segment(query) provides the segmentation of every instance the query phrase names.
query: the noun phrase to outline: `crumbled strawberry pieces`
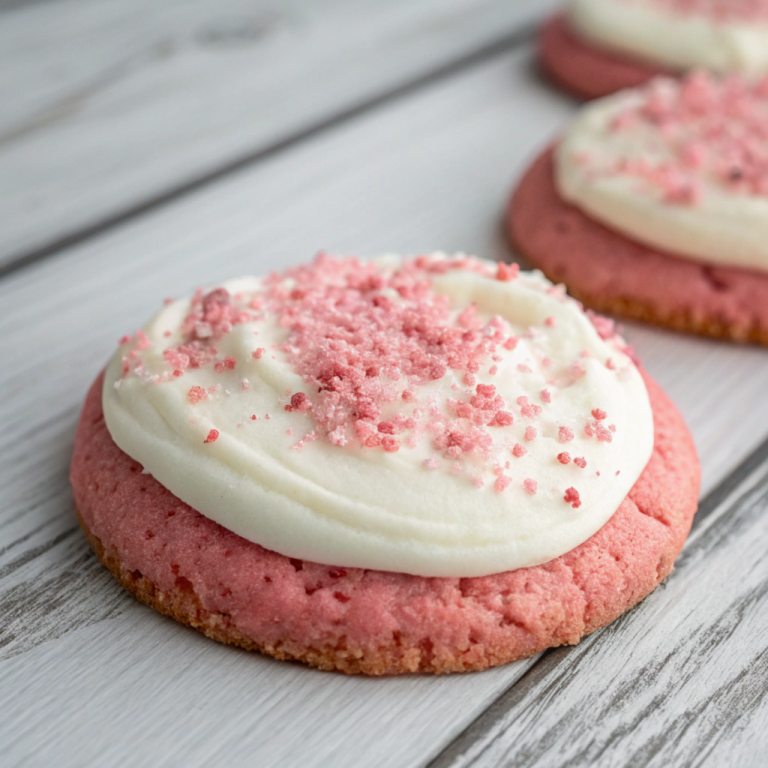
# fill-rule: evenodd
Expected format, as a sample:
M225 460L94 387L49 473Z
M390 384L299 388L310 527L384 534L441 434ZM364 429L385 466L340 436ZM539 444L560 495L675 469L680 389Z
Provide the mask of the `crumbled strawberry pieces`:
M217 374L220 374L227 370L234 370L236 366L236 358L228 356L222 360L215 363L214 369Z
M502 492L508 488L512 481L511 478L505 475L501 475L496 478L494 485L496 492Z
M525 417L531 419L535 418L542 412L542 407L538 405L529 403L527 396L519 396L516 403L521 406L521 414Z
M537 429L531 426L528 426L525 431L525 439L528 441L533 441L537 436Z
M564 443L569 442L573 440L575 436L573 430L567 427L560 427L558 431L558 437L559 441Z
M571 487L566 490L564 497L564 500L568 503L575 509L579 508L582 503L580 499L580 494L575 488Z
M498 262L497 268L496 279L500 281L507 282L512 281L517 278L520 269L519 265L515 263L511 264L507 264L503 262Z
M136 334L136 345L137 349L142 350L148 349L152 346L151 342L143 330L139 330Z
M512 414L506 411L499 410L495 415L491 425L506 426L513 424L514 418Z
M571 462L571 455L567 452L562 452L557 455L557 459L561 464L566 465Z
M754 81L738 76L720 78L700 71L691 74L679 81L660 79L649 83L640 93L640 100L613 123L613 129L618 131L637 126L654 131L654 140L664 144L663 159L655 160L645 156L622 158L608 173L637 177L651 189L655 189L668 205L695 206L702 200L705 182L715 182L739 195L768 196L768 151L764 145L768 132L768 95L766 80ZM697 8L697 13L713 13L724 18L736 18L748 8L761 10L763 20L768 19L768 5L762 0L749 0L741 3L706 0L663 0L678 10Z
M603 420L607 418L607 413L599 408L591 410L591 414L595 420Z
M543 402L547 404L551 403L552 399L551 397L551 393L547 389L543 389L540 394L542 401Z
M267 351L263 348L258 348L251 353L253 359L257 360L261 359L264 354Z
M586 467L587 463L584 457L578 457L574 459L574 464L578 466L582 469Z
M528 478L524 480L523 485L525 489L529 494L534 495L537 493L537 482L532 479Z
M206 444L215 442L218 438L220 433L217 429L211 429L208 434L204 441L205 445Z
M512 447L512 452L515 457L521 458L527 454L527 448L519 443L517 443Z
M394 437L387 435L381 439L381 444L383 448L386 452L391 453L397 452L400 448L400 441Z
M126 334L119 339L118 344L122 346L123 345L129 343L131 340L131 336Z
M208 397L208 393L203 387L195 385L190 388L187 395L188 399L191 404L196 404L204 400Z

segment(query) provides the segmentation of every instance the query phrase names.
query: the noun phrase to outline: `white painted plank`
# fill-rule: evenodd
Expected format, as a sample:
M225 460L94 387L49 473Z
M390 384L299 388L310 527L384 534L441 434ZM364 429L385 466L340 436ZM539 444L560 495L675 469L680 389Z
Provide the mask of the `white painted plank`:
M768 554L765 543L768 538L768 467L764 464L691 535L676 570L660 588L618 622L598 632L574 648L550 653L529 677L501 698L481 720L432 764L429 768L484 768L511 764L546 768L555 764L646 767L685 766L759 768L765 765L768 734Z
M4 765L109 766L142 766L173 765L194 768L215 764L282 768L286 766L351 768L389 766L404 768L421 764L426 745L455 734L455 722L478 716L489 696L498 695L524 671L528 662L520 662L495 672L422 679L416 676L375 679L320 672L220 645L134 602L122 616L72 633L57 642L44 644L25 656L0 663L0 735Z
M0 29L0 165L0 263L95 224L169 190L192 181L233 160L255 152L361 102L421 76L494 41L544 14L557 0L388 0L384 2L349 0L258 2L251 0L126 0L105 3L100 0L60 0L25 5L3 13Z
M83 656L67 660L79 641L108 649L116 631L137 654L130 659L150 658L157 680L132 682L123 700L135 707L142 683L184 702L197 701L194 675L185 676L163 649L177 647L175 638L152 655L153 634L138 607L105 578L93 579L84 566L86 546L75 530L65 479L70 437L80 399L119 336L154 311L161 298L241 273L257 273L307 259L317 248L373 254L384 251L418 252L438 248L461 249L500 259L507 253L499 234L498 219L513 180L541 143L572 112L572 105L539 86L531 77L527 52L497 60L365 118L80 247L0 282L0 336L6 343L6 364L0 371L2 433L0 483L9 498L0 513L0 536L10 544L0 555L0 599L18 608L6 633L4 670L50 691L35 716L36 736L63 755L73 749L73 719L56 710L66 692L71 707L88 706L96 684L90 677L79 694ZM255 700L236 687L231 706L238 711L251 707L252 726L288 697L297 741L287 745L268 738L263 747L268 758L301 755L306 764L322 765L333 745L344 744L343 758L347 765L418 765L434 754L518 673L510 667L448 681L354 681L326 707L300 693L312 671L238 654L230 679L260 675L255 666L271 670ZM768 358L762 350L737 348L634 327L629 332L651 371L676 395L696 437L710 488L766 434L768 407L760 383L768 374ZM140 698L148 722L165 734L145 746L165 757L188 738L189 728L169 710ZM200 639L200 674L222 663L224 650ZM234 730L211 742L234 750L241 731ZM112 690L117 698L130 679L125 672ZM319 686L335 686L335 676L321 676ZM91 626L72 631L80 615ZM136 738L134 755L146 755ZM107 716L99 726L112 735ZM102 677L109 668L93 663Z

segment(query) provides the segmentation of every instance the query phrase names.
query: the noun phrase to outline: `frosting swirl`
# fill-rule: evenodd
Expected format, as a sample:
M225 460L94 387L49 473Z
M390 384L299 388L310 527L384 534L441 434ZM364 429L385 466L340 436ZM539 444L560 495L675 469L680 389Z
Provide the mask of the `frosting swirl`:
M368 263L322 255L311 264L261 278L244 278L167 305L135 336L124 339L107 369L103 393L105 420L115 442L178 497L236 534L288 556L334 565L397 571L425 576L479 576L542 563L559 556L586 540L612 516L648 462L653 444L652 416L643 380L608 320L591 320L572 299L537 273L518 274L515 266L437 254L406 260L390 256Z

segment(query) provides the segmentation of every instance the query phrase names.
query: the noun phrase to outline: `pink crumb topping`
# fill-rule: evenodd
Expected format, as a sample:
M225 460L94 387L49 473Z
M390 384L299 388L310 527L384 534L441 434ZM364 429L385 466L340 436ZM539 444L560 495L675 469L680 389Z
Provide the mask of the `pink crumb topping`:
M501 475L496 478L494 485L496 491L501 492L505 490L512 482L511 478L505 475Z
M219 431L216 429L211 429L208 434L204 441L206 444L215 442L219 436Z
M566 465L571 462L571 455L567 452L562 452L557 455L557 459L561 464Z
M519 342L510 323L497 315L488 319L472 305L456 313L447 297L433 291L432 278L453 269L470 269L505 283L518 277L519 266L499 264L495 269L471 259L450 260L438 257L418 257L388 269L351 258L335 258L322 253L314 262L267 276L256 293L230 295L224 288L194 294L188 314L177 333L178 344L162 351L169 369L165 381L190 369L205 368L220 376L239 367L235 356L220 357L217 346L238 324L272 318L285 332L285 341L272 347L304 379L306 392L287 392L284 411L308 414L314 422L311 440L325 438L330 444L392 453L413 448L426 439L435 455L423 461L426 469L444 468L481 488L485 483L478 469L500 467L499 458L511 444L508 430L514 423L513 404L506 401L496 386L478 381L484 369L493 375L507 350L514 350ZM226 379L207 389L193 385L186 394L193 405L220 391L231 396ZM544 409L523 395L515 399L522 418L534 421ZM586 426L601 440L610 440L611 431L600 423L606 414L594 409L595 422ZM450 376L440 395L421 395L419 388ZM141 359L133 348L124 362L124 372L138 371ZM503 491L511 481L500 468L494 486ZM557 436L562 443L574 440L573 430L561 426ZM530 424L523 431L525 441L536 440L539 430ZM510 452L519 459L527 453L525 446L515 442ZM535 339L542 331L531 326L522 336ZM139 348L149 342L140 331L133 338ZM539 390L542 403L552 402L549 389ZM267 350L261 346L250 354L257 361ZM535 492L535 480L528 478L524 485L529 492ZM527 363L516 366L519 373L533 373ZM241 374L239 391L252 388ZM205 442L214 442L220 433L212 429ZM310 439L308 435L293 446L301 449Z
M208 394L204 388L199 386L192 386L188 392L187 396L190 403L196 404L208 397Z
M581 468L585 468L587 464L586 459L582 457L578 457L573 460L575 464Z
M738 76L719 78L704 72L695 72L678 81L663 78L652 81L640 91L642 98L639 104L628 108L613 122L612 129L618 132L629 130L639 122L655 131L655 141L660 142L669 150L670 159L654 162L646 157L621 159L608 173L636 177L650 189L657 190L666 203L678 206L695 206L702 198L704 181L713 180L737 195L768 197L768 77L752 82ZM716 14L738 5L742 11L759 8L763 18L768 19L768 3L763 0L722 1L664 0L680 9L687 6L719 8Z
M534 479L526 478L523 484L525 489L528 493L532 495L536 494L537 490L537 483Z
M653 0L655 5L672 13L687 16L708 18L718 23L739 22L768 22L768 2L764 0Z
M519 271L519 265L515 263L511 264L507 264L503 262L498 262L496 278L497 280L506 282L511 281L517 278Z
M571 487L566 490L564 497L564 500L568 503L575 509L581 506L580 494L575 488Z

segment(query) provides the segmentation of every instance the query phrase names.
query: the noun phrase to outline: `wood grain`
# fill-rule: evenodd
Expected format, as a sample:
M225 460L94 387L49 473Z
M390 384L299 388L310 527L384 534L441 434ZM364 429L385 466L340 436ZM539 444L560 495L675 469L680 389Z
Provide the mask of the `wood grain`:
M11 764L56 759L58 765L77 765L97 756L102 766L172 762L195 765L214 760L263 765L416 766L428 762L518 678L532 662L456 678L352 681L220 647L136 605L99 569L76 530L66 479L71 440L80 400L119 337L156 309L162 298L243 273L258 273L303 261L319 248L370 255L386 251L464 250L497 259L509 256L497 226L509 189L527 161L573 112L573 104L542 87L530 72L530 48L479 65L391 103L195 193L0 281L0 334L8 363L0 368L0 433L2 505L0 520L0 615L11 617L0 625L0 707L0 741ZM632 326L627 331L649 370L677 400L693 431L703 461L706 488L711 488L768 434L768 401L764 396L768 357L762 352ZM641 622L615 654L617 665L658 619L654 611L643 624L646 602L630 618ZM731 561L721 563L730 582L753 578L738 571L741 554L729 549ZM680 593L681 612L696 614L702 595ZM691 579L714 579L701 559L686 567ZM723 654L750 638L724 639ZM707 678L697 678L697 696L708 696Z
M508 765L545 766L557 765L734 766L745 768L764 766L768 737L768 621L768 554L764 545L768 534L768 443L753 470L718 504L690 537L674 573L636 609L573 648L551 651L516 685L496 701L477 722L432 763L429 768Z
M26 260L141 210L154 199L163 200L217 177L222 166L237 167L361 108L489 47L494 50L553 5L555 0L389 0L385 3L326 0L319 2L252 0L170 0L159 5L151 0L103 3L98 0L68 0L64 2L25 5L4 13L0 31L0 206L0 264Z

